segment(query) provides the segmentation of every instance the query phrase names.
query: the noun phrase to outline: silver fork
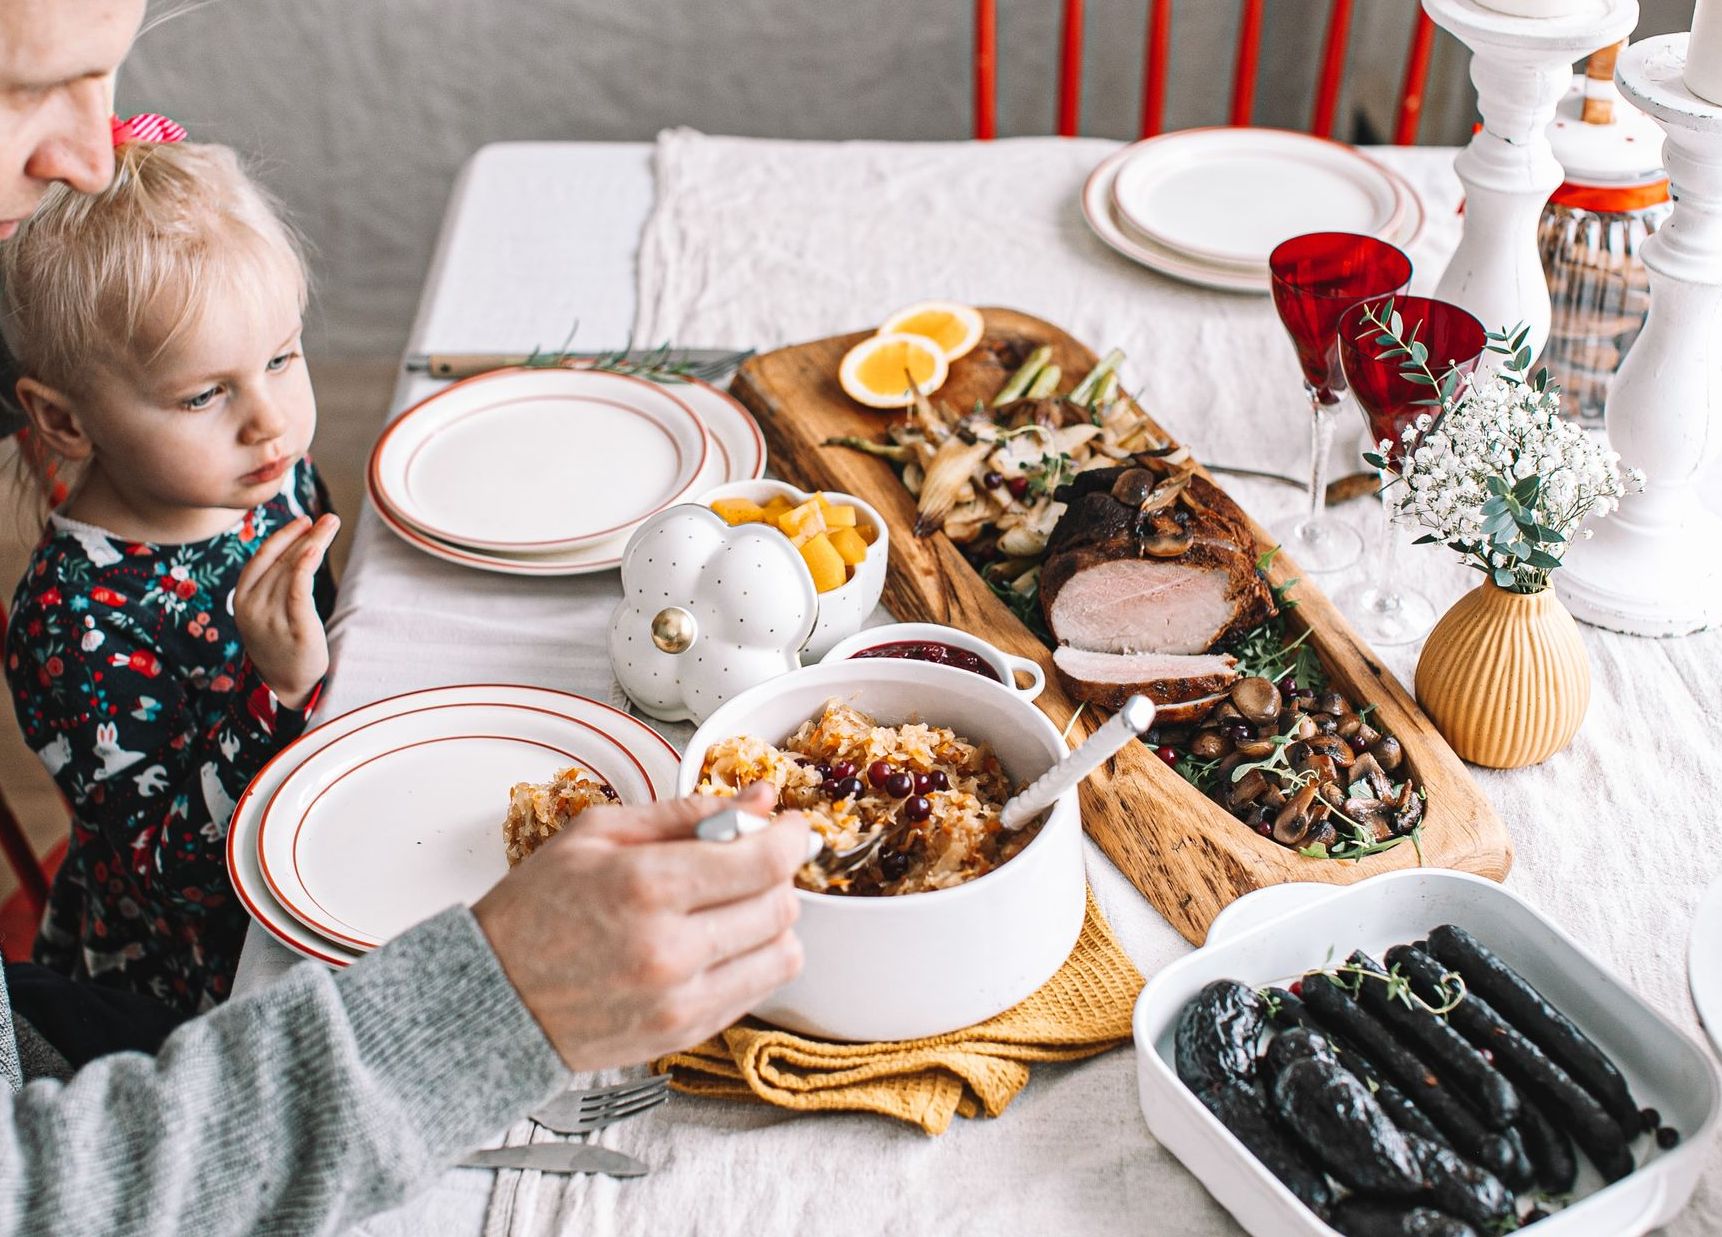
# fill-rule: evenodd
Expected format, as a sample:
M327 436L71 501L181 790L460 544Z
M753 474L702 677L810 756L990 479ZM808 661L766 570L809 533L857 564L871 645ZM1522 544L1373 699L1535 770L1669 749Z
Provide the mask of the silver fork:
M655 1075L647 1079L601 1087L565 1092L529 1115L534 1122L556 1133L570 1135L590 1133L647 1111L665 1102L669 1097L667 1075Z

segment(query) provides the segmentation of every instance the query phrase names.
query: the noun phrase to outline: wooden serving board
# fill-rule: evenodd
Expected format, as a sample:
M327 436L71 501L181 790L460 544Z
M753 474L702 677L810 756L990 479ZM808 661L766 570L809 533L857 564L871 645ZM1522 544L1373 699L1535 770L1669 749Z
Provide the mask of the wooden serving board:
M915 501L886 461L823 443L839 434L878 437L895 414L866 410L843 393L836 380L840 358L865 332L785 348L746 361L731 389L756 415L769 444L774 471L798 487L853 492L877 506L890 527L890 558L883 602L899 620L942 623L977 634L1011 653L1039 660L1047 672L1047 687L1037 703L1062 730L1078 707L1057 682L1049 649L1009 610L943 534L914 537ZM1259 836L1168 768L1145 744L1131 744L1086 782L1081 796L1085 829L1156 908L1190 941L1200 944L1218 911L1249 891L1290 880L1345 884L1419 862L1410 841L1361 861L1311 859ZM1504 827L1462 763L1393 675L1387 672L1328 599L1306 577L1294 586L1290 624L1305 625L1331 679L1352 701L1376 703L1375 723L1399 739L1416 781L1428 791L1422 850L1425 863L1501 879L1511 865L1512 845ZM986 334L974 352L956 362L935 399L952 410L988 402L1032 349L1048 343L1068 389L1097 363L1091 350L1048 322L1007 309L985 309ZM1278 585L1301 574L1284 553L1275 558L1269 577ZM1089 708L1078 722L1083 735L1104 719ZM1276 543L1252 520L1259 550Z

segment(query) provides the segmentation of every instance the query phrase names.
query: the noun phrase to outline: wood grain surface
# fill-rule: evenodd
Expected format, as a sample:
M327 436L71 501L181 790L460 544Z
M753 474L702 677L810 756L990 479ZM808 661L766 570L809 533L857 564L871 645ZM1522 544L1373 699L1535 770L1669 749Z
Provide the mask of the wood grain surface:
M976 634L1011 653L1039 660L1047 673L1047 688L1037 703L1062 730L1078 707L1053 674L1051 653L998 598L943 533L914 537L915 502L886 461L823 443L837 434L877 437L897 414L866 410L843 393L836 380L840 358L865 332L790 347L749 359L737 373L731 391L754 412L768 441L774 472L797 486L855 493L875 505L890 525L890 561L883 602L898 620L943 623ZM1247 892L1285 881L1346 883L1419 862L1410 842L1357 862L1306 858L1257 835L1178 776L1144 744L1132 744L1084 783L1082 802L1085 830L1156 908L1190 941L1200 944L1217 912ZM1425 864L1503 878L1513 853L1506 830L1460 760L1328 599L1307 578L1294 586L1290 623L1313 628L1312 640L1336 688L1356 703L1375 702L1375 723L1400 739L1415 778L1429 795L1421 848ZM955 363L935 399L952 410L989 400L1033 348L1049 343L1068 389L1096 363L1095 353L1056 327L1018 311L985 308L986 333L977 349ZM1298 576L1298 567L1281 553L1269 573L1276 585ZM1091 707L1079 717L1073 743L1105 719ZM1252 530L1263 551L1274 543L1252 520Z

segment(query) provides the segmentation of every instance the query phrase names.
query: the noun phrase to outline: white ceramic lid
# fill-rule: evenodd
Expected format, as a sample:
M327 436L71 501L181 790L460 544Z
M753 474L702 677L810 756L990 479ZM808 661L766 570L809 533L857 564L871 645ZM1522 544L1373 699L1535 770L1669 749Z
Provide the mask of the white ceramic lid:
M623 595L609 626L609 650L613 672L626 694L643 712L662 720L702 720L726 700L753 685L799 667L801 651L816 625L819 604L811 575L792 541L763 523L730 526L706 505L682 504L651 517L638 528L625 549L621 568Z
M1619 94L1612 81L1592 83L1592 89L1613 100L1613 120L1607 124L1585 123L1582 118L1586 78L1576 74L1549 127L1548 136L1567 183L1601 187L1640 185L1667 178L1660 161L1664 134L1659 125Z

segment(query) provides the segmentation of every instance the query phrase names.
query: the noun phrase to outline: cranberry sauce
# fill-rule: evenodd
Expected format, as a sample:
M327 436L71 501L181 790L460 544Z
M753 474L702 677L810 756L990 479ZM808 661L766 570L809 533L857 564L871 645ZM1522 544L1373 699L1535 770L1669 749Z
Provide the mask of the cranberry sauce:
M984 659L972 651L937 641L904 641L884 644L863 650L853 655L857 658L889 657L924 661L964 669L995 681L1000 681L996 670Z

